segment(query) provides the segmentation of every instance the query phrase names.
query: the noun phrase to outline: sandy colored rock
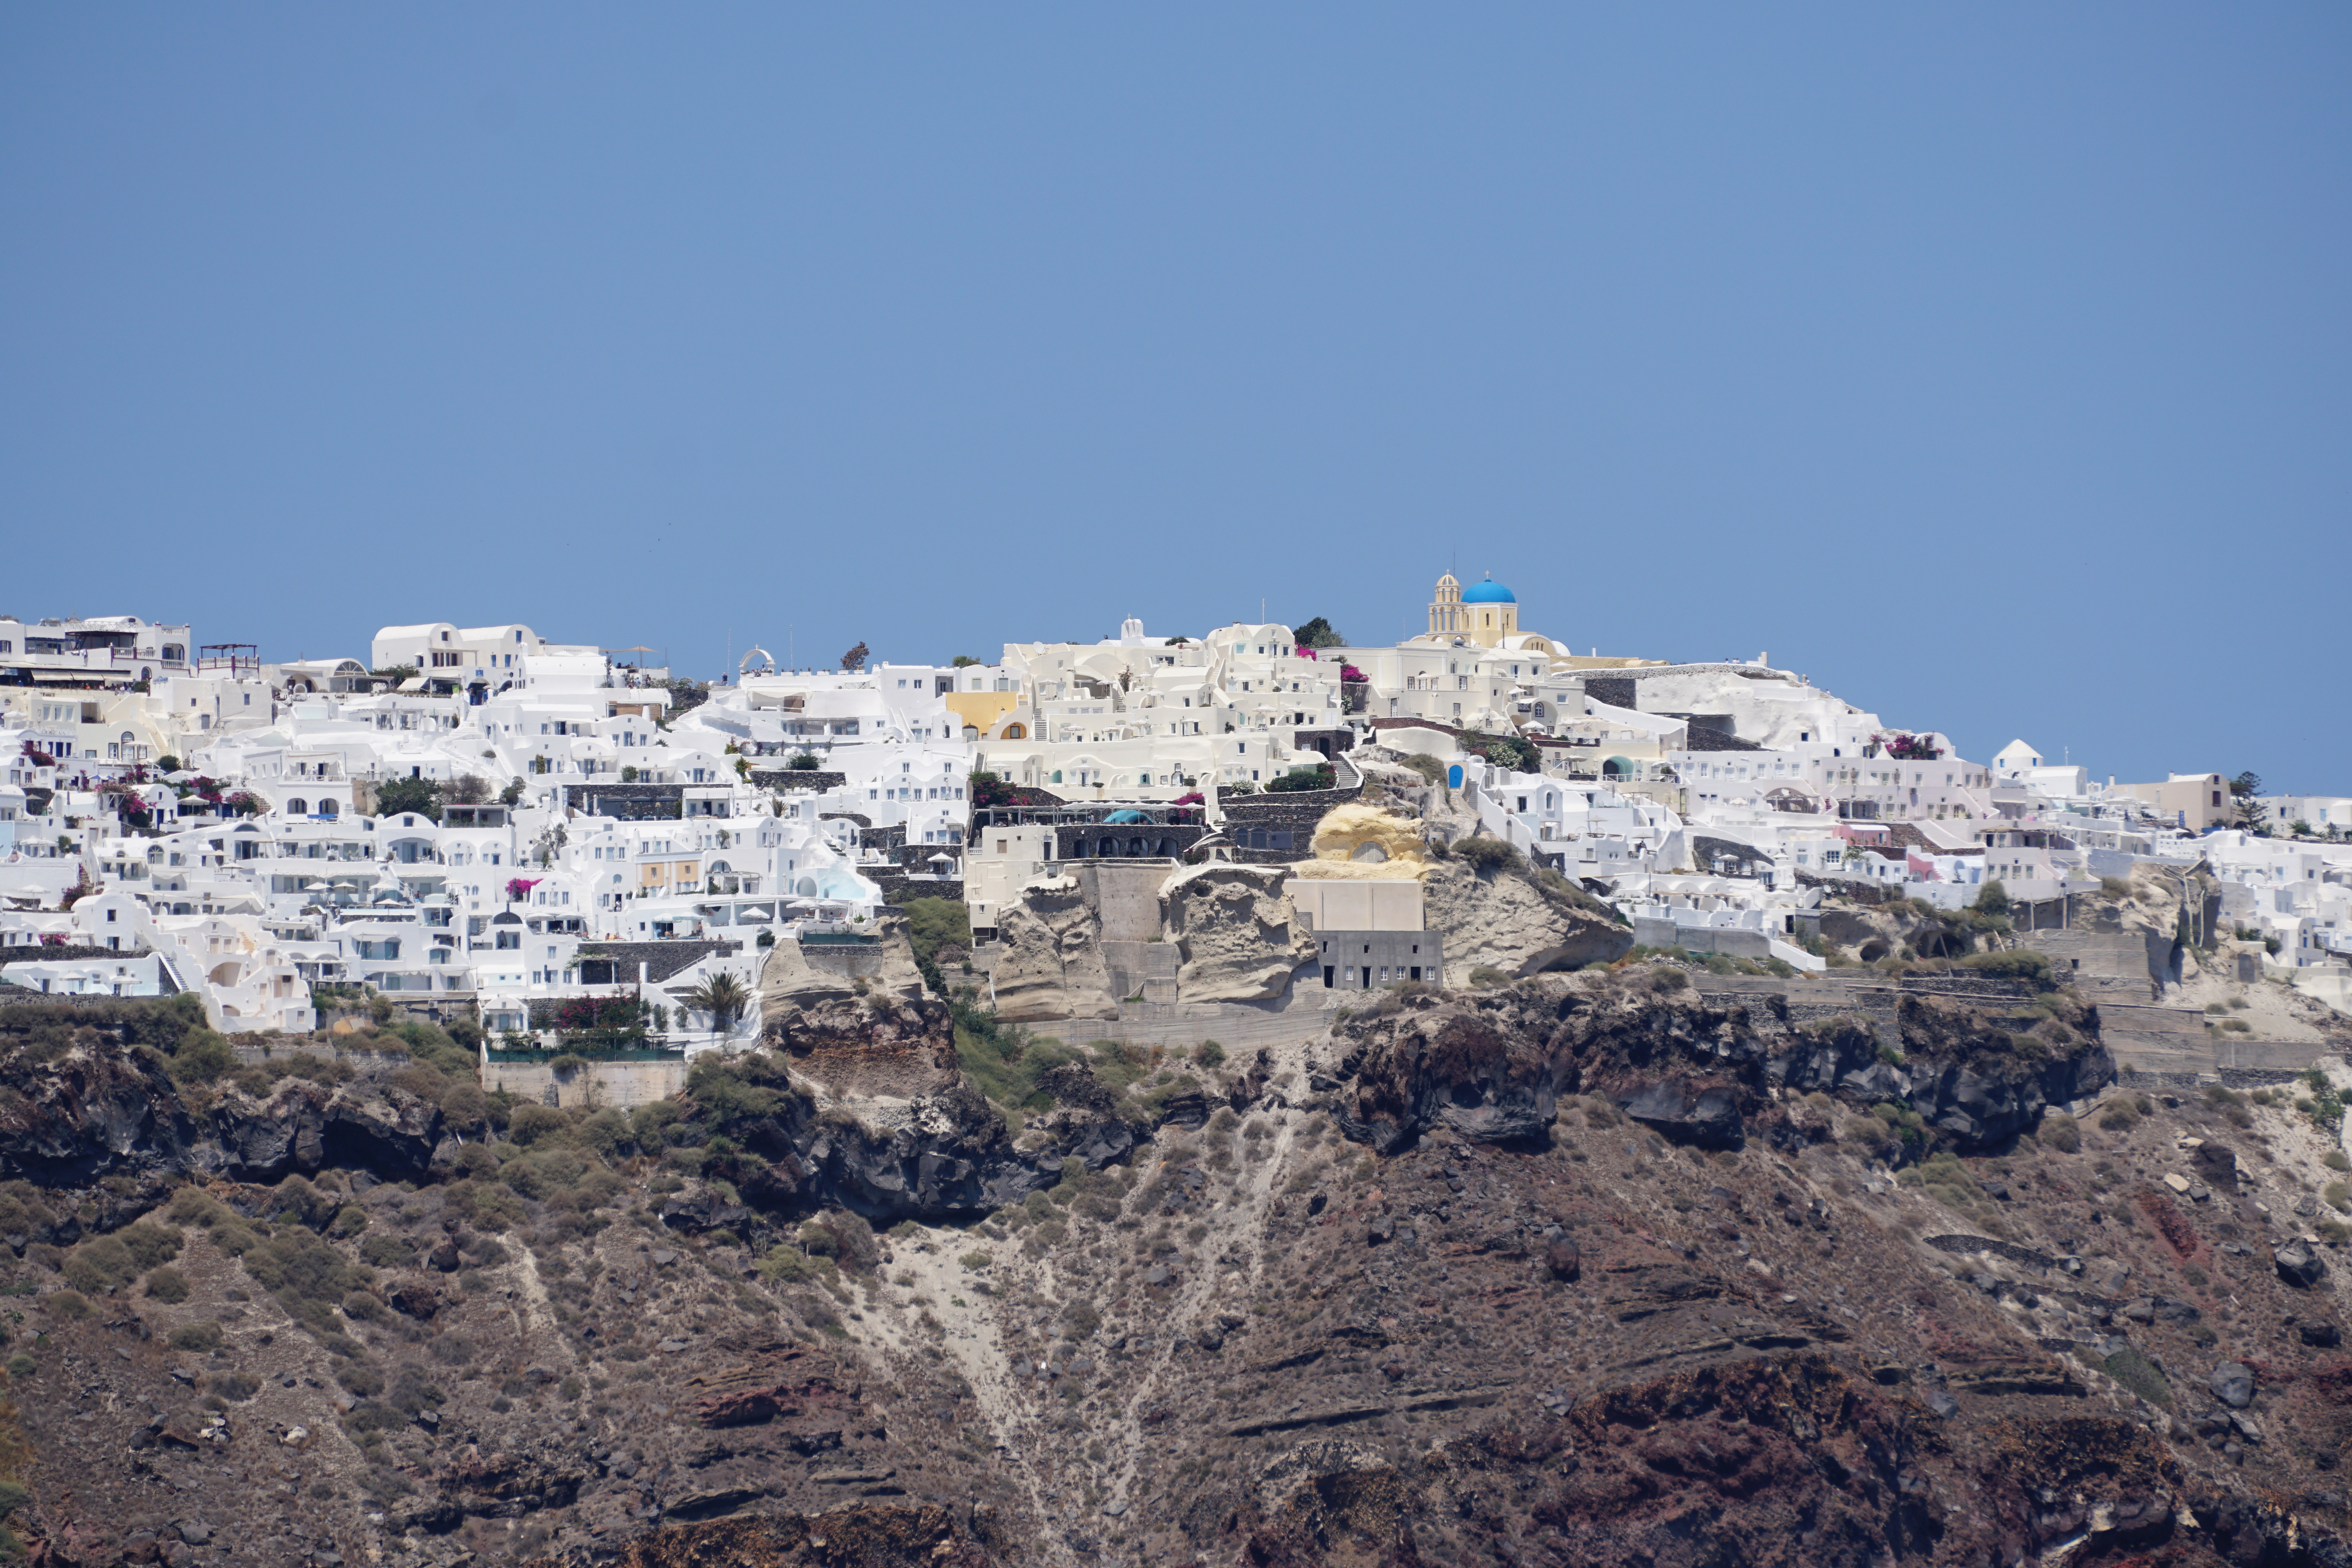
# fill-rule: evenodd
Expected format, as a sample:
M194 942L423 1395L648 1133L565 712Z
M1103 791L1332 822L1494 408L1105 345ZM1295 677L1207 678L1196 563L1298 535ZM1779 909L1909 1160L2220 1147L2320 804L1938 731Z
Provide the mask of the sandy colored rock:
M1180 944L1179 995L1185 1002L1265 1000L1282 995L1295 971L1312 957L1316 948L1280 885L1292 874L1287 867L1213 863L1178 871L1165 883L1160 900L1169 939Z
M772 1045L781 1043L803 1013L868 993L912 999L922 998L925 987L913 957L904 918L885 915L870 923L876 944L831 946L782 941L772 949L760 974L759 992L762 1038Z
M1368 878L1387 880L1425 877L1433 866L1416 822L1369 805L1350 802L1334 808L1319 820L1312 840L1313 857L1296 865L1294 874L1302 878Z
M1002 953L992 974L997 1010L1007 1021L1028 1022L1117 1016L1117 1006L1099 941L1098 921L1074 883L1024 888L1021 901L1003 911L998 926Z
M1444 933L1446 984L1466 987L1472 969L1485 966L1516 976L1589 963L1612 961L1632 949L1632 933L1572 894L1538 888L1524 870L1512 868L1481 871L1458 859L1438 862L1425 879L1425 927Z

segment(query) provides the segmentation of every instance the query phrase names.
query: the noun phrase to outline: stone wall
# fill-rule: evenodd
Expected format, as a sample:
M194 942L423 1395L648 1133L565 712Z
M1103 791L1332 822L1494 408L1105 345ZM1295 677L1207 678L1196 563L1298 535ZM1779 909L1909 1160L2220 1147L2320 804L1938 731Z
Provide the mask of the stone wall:
M940 879L927 877L919 880L897 873L868 870L861 873L881 889L886 904L902 906L907 900L918 898L944 898L961 902L965 898L964 883L961 878Z
M98 946L73 944L59 946L27 945L0 947L0 967L30 962L68 962L89 960L123 960L146 957L152 950L144 946L119 950Z
M1633 922L1636 945L1656 948L1679 948L1695 953L1711 953L1760 960L1770 956L1769 933L1735 927L1706 927L1680 925L1671 921L1639 916Z
M639 964L646 965L646 982L659 984L713 954L733 954L741 952L741 941L699 940L583 944L577 950L585 984L634 984L639 980ZM602 981L585 978L589 964L611 964L611 977Z
M1154 860L1095 862L1065 866L1065 873L1076 876L1082 896L1097 919L1101 941L1145 943L1162 934L1160 890L1176 865L1171 860Z
M483 1087L490 1092L504 1091L527 1103L572 1108L588 1106L630 1109L677 1097L686 1087L687 1065L683 1053L656 1061L593 1061L561 1079L545 1061L530 1063L490 1061L482 1069Z
M588 815L626 821L680 820L685 786L677 784L628 783L562 785L562 805Z
M1586 696L1611 706L1631 710L1636 709L1637 698L1636 682L1633 677L1624 675L1588 675L1583 678L1582 688Z
M1362 778L1350 768L1341 776L1354 782L1332 789L1255 794L1221 799L1226 832L1234 844L1234 859L1244 863L1288 863L1310 857L1313 831L1331 809L1358 800L1363 790ZM1291 835L1288 847L1253 843L1254 837L1283 832Z
M1164 941L1105 939L1100 946L1111 977L1110 990L1118 999L1138 998L1146 1003L1168 1004L1177 1001L1181 948Z
M781 792L829 791L842 788L847 783L845 772L818 769L768 769L753 768L749 775L750 782L760 788Z

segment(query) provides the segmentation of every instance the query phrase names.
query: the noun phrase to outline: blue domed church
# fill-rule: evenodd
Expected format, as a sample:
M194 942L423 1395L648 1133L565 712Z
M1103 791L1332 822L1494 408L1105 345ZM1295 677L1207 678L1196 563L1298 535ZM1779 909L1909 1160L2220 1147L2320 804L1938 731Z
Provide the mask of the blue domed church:
M1462 637L1477 645L1490 648L1518 632L1517 607L1515 593L1489 577L1465 591L1450 572L1439 579L1429 609L1429 636L1444 638Z

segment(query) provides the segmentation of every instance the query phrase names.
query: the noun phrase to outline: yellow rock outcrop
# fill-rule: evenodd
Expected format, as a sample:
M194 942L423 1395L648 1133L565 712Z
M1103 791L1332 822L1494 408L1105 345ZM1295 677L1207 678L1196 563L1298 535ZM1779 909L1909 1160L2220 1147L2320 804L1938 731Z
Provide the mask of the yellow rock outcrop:
M1370 806L1353 803L1336 806L1319 820L1312 839L1313 858L1297 863L1292 873L1301 878L1365 878L1387 880L1425 877L1433 865L1417 826L1411 821Z

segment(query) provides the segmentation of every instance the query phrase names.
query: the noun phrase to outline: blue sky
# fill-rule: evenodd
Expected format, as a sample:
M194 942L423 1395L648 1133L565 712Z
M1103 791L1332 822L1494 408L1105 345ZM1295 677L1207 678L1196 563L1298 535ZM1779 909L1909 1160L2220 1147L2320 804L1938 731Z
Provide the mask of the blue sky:
M1401 635L1445 568L1509 582L1532 629L1615 653L1772 657L1901 725L1945 729L1981 760L2014 734L2106 773L2255 768L2276 788L2352 792L2344 599L2352 579L2352 12L2339 5L1803 6L565 7L478 4L389 7L19 5L0 26L0 612L194 618L200 639L259 642L267 657L358 653L383 622L523 620L556 639L660 645L700 674L751 641L824 662L863 639L882 657L992 656L1005 639L1097 637L1133 613L1157 633L1324 613L1359 640Z

